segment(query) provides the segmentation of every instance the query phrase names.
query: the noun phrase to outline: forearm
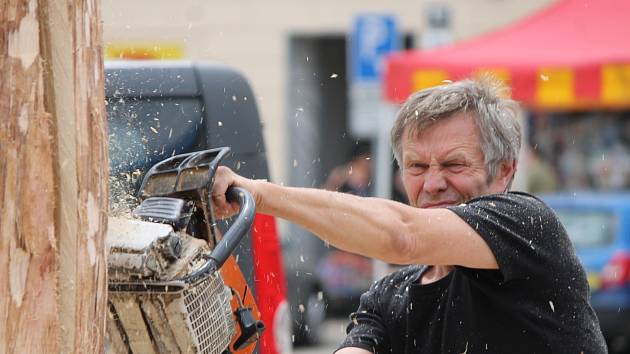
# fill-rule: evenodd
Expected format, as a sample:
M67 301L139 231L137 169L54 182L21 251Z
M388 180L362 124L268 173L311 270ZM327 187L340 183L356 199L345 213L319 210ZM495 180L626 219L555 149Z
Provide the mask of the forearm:
M400 239L404 238L401 232L403 209L408 207L389 200L374 198L364 198L342 193L313 189L284 187L261 181L256 181L259 194L258 208L260 212L277 216L300 225L336 247L347 251L381 259L393 263L399 263L401 259L400 250Z

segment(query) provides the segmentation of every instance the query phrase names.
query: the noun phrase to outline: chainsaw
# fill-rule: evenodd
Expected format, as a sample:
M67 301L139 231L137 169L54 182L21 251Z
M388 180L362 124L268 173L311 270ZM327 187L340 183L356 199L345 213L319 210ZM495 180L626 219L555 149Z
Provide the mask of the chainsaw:
M241 188L230 188L227 192L228 201L239 203L240 210L223 236L218 227L211 207L210 194L217 166L229 152L230 148L218 148L174 156L156 164L146 173L138 192L139 204L128 218L109 218L106 242L108 253L108 282L107 353L193 353L216 354L251 351L265 329L250 292L247 296L247 285L231 254L251 227L255 213L255 204L251 194ZM228 276L237 280L226 281L222 268L224 264L230 264L240 274Z

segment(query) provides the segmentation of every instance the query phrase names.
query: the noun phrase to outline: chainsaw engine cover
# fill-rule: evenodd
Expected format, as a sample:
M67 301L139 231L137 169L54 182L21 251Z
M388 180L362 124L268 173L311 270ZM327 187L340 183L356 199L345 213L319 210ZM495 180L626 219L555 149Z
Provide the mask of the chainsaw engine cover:
M108 232L106 240L108 252L108 259L109 279L116 282L146 279L161 280L170 280L184 275L191 270L189 265L203 251L207 252L208 248L205 241L194 238L181 232L174 232L172 226L167 224L155 223L138 220L110 217L108 221Z

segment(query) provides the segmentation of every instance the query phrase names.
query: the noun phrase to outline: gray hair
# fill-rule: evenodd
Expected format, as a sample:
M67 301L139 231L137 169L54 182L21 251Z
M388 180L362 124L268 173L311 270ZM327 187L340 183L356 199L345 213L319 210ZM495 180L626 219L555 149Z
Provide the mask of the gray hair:
M486 169L489 181L495 177L502 162L509 161L517 161L521 143L521 130L518 120L518 103L508 98L508 90L501 82L488 76L476 80L468 79L422 90L412 95L404 104L397 114L391 133L392 146L396 160L402 169L402 148L401 143L403 135L416 136L436 122L451 117L456 114L466 112L471 113L479 130L481 149L484 155Z

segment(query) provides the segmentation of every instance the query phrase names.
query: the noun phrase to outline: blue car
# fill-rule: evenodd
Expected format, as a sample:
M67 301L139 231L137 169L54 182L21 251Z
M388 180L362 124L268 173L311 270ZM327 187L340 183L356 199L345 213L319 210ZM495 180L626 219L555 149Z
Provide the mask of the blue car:
M625 192L606 194L590 192L578 192L574 193L548 195L541 197L557 214L565 227L587 272L591 293L591 304L597 313L602 330L611 348L630 344L630 192Z

